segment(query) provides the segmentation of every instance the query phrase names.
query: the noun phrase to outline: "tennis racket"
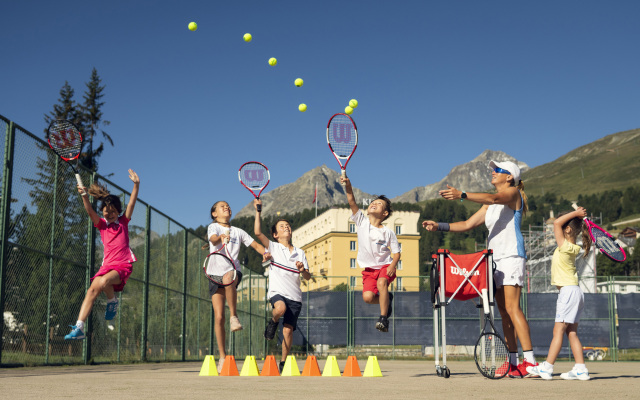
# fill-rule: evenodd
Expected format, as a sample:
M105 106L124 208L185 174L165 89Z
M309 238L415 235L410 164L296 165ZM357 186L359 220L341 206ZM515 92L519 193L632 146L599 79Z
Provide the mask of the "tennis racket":
M500 379L507 375L510 369L509 351L507 346L503 339L497 332L491 318L487 289L482 289L482 299L485 317L484 328L475 346L474 355L476 364L478 369L482 375L490 379ZM487 330L490 326L491 331Z
M270 174L268 168L260 162L251 161L243 164L239 169L238 176L240 183L252 193L256 199L259 199L261 193L268 184L270 180ZM261 206L259 203L256 210L261 213Z
M585 216L584 221L588 229L589 234L594 244L601 252L614 261L619 262L624 262L626 259L626 253L610 234L605 230L586 217ZM577 210L578 207L576 203L572 204L573 208Z
M81 134L77 127L70 121L60 119L56 119L51 122L47 130L47 140L52 150L62 159L69 164L74 172L78 184L82 189L84 186L76 168L78 164L83 139ZM76 166L70 161L76 160ZM81 195L86 196L84 192Z
M350 116L342 113L339 113L332 116L327 126L327 141L330 149L341 167L341 174L342 178L346 178L346 168L349 161L357 148L358 137L356 124Z
M236 282L237 272L234 264L232 260L229 256L224 244L221 248L209 254L205 259L203 265L203 270L207 278L212 282L216 284L220 287L226 287Z

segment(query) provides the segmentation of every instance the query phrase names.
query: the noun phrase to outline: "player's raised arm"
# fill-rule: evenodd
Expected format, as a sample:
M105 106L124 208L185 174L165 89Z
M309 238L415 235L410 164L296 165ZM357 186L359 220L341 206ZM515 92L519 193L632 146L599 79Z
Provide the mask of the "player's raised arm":
M358 212L359 208L357 205L354 194L353 193L352 186L349 178L345 176L346 177L341 177L341 183L345 185L345 190L347 198L352 214L356 214Z

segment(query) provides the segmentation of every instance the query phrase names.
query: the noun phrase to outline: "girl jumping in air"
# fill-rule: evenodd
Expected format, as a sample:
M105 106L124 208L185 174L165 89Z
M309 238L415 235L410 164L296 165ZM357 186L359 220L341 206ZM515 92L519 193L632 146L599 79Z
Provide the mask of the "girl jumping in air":
M236 289L242 278L238 257L241 244L252 248L262 255L264 259L270 258L268 251L243 230L230 225L232 213L230 206L224 201L217 201L211 208L210 215L213 221L208 227L207 236L209 240L209 247L210 253L218 250L226 243L227 253L234 263L237 270L237 283L222 287L210 281L209 290L215 317L214 324L214 330L219 351L219 361L218 372L221 372L226 355L225 346L225 299L228 305L230 313L230 331L234 332L243 329L238 317L236 309L237 299Z
M65 340L77 340L85 338L85 322L90 313L97 296L103 291L107 297L107 305L105 315L105 320L112 320L117 313L118 303L115 293L122 291L132 271L132 263L136 261L135 256L129 247L128 225L133 213L138 194L140 181L138 176L133 170L129 169L129 178L133 181L134 185L125 213L122 215L122 206L119 197L109 193L105 186L95 183L88 188L78 187L78 191L82 196L83 204L93 224L99 231L104 247L104 254L102 266L92 279L91 285L87 292L81 307L76 325L72 327L71 332L65 336ZM102 212L103 218L99 217L93 209L86 193L101 201L99 207Z

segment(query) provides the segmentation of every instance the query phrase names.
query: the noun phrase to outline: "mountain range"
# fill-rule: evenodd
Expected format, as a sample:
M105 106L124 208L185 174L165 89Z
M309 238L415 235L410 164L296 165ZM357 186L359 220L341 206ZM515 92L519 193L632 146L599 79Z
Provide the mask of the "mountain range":
M469 162L453 167L449 173L438 182L416 187L403 194L392 199L393 202L407 202L412 203L438 198L438 190L445 188L447 184L464 189L468 192L486 192L493 188L490 183L491 176L487 167L489 160L510 160L520 167L527 194L539 195L552 191L568 199L577 199L578 194L590 194L612 189L623 189L630 186L640 185L640 128L609 135L593 142L579 147L551 162L531 169L526 163L500 151L486 150ZM307 172L295 181L277 188L261 196L265 203L263 207L263 215L273 215L279 213L279 205L287 204L287 213L294 214L313 207L312 202L316 183L318 184L317 199L319 208L346 204L344 188L339 182L339 173L323 164ZM235 215L236 217L253 216L254 210L252 201ZM375 197L354 187L355 199L370 199Z

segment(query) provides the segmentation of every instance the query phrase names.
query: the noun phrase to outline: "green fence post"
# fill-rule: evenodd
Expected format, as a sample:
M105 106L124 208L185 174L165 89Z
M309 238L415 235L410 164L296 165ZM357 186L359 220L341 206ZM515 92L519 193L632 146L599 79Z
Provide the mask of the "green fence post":
M187 281L188 249L188 233L186 229L184 229L183 251L183 289L182 309L181 334L181 360L184 361L186 360L186 324L187 302Z
M50 233L49 260L49 269L47 295L47 316L45 334L45 364L49 364L49 353L50 337L49 333L50 329L51 311L52 282L53 266L53 256L54 250L55 230L56 226L55 222L57 198L58 168L59 170L59 157L56 157L55 161L54 176L53 199L52 203L50 227Z
M6 270L8 262L8 254L10 246L8 240L11 196L13 163L15 131L15 127L14 123L9 121L7 128L5 140L5 153L3 171L3 186L1 196L0 210L1 226L0 257L0 310L4 316L4 310L6 293L5 289L6 279ZM0 337L3 337L4 323L0 323ZM2 361L2 346L0 343L0 365Z
M171 232L170 230L172 221L168 220L167 227L167 235L165 243L165 298L164 317L164 321L163 348L163 357L166 362L167 359L167 351L168 329L168 318L169 296L169 248L169 244Z
M85 275L85 293L88 291L94 271L95 259L95 237L96 231L90 218L87 218L87 250L86 263L87 265ZM91 340L83 340L83 364L89 364L92 356L92 351ZM87 320L86 331L88 337L90 337L92 332L92 317L93 313L90 313ZM95 180L96 173L94 171L90 176L90 180L89 185L91 185ZM95 205L95 199L90 197L93 208Z
M148 205L147 206L145 234L145 252L144 271L143 276L142 321L140 347L141 345L141 361L146 361L147 357L146 355L147 341L148 317L149 289L149 264L151 227L150 229L151 221L151 213L152 207Z

